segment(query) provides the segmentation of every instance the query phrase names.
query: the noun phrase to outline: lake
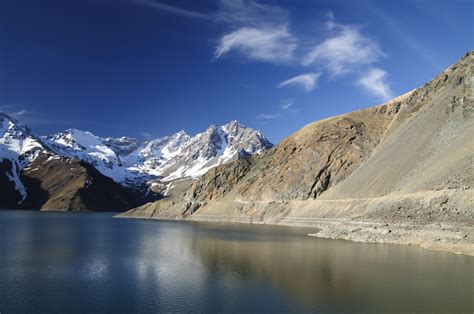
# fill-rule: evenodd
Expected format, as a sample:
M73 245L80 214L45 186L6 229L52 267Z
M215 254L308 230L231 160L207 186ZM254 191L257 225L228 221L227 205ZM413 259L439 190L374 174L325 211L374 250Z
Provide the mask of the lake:
M220 224L122 219L113 218L113 213L68 213L1 210L0 215L0 313L145 313L166 311L179 312L313 312L321 313L362 312L472 312L474 289L474 258L401 245L364 244L338 240L321 239L306 236L315 229L235 224Z

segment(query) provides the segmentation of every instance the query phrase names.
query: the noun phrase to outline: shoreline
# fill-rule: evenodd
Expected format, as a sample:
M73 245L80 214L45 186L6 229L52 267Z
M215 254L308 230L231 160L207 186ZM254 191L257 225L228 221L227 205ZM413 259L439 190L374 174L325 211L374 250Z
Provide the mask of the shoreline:
M189 221L217 223L236 223L260 225L274 225L311 228L316 228L316 232L306 234L309 236L329 239L346 240L354 242L411 245L430 250L448 252L459 255L474 256L474 227L462 226L455 226L437 223L425 225L389 223L374 221L358 221L346 219L328 218L309 218L301 217L261 220L255 217L245 216L203 215L193 215L188 218L171 217L141 216L137 215L131 216L121 214L114 216L114 218L150 219L154 220Z

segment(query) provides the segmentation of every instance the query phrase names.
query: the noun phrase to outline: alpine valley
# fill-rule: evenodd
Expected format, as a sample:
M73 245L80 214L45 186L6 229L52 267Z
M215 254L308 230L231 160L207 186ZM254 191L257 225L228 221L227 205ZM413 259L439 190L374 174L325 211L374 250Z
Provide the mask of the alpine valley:
M39 136L10 116L0 112L0 182L2 194L0 201L0 207L53 210L125 210L162 197L166 194L169 187L183 180L193 180L211 168L236 158L245 157L260 153L273 145L258 131L241 125L237 120L222 126L211 125L207 130L194 136L187 135L183 130L170 136L146 141L130 137L110 138L101 138L89 132L75 129L70 129L60 133L47 136Z

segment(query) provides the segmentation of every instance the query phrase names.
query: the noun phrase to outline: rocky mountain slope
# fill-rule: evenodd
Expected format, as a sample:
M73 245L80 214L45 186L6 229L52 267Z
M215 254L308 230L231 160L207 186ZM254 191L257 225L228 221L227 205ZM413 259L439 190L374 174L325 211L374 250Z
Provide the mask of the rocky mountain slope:
M83 161L76 159L64 157L44 155L40 155L26 168L22 172L21 177L27 187L27 198L20 204L24 208L35 208L64 210L68 211L85 210L101 211L106 210L123 211L128 209L133 206L137 206L141 204L145 201L142 196L133 190L127 189L118 184L111 179L103 175L91 165Z
M237 121L218 127L212 126L204 132L192 137L182 131L168 137L145 141L127 137L115 138L100 138L87 131L71 129L61 133L44 137L37 136L28 128L6 114L0 112L0 184L3 194L0 198L0 207L9 208L35 208L65 210L122 210L129 209L146 201L156 200L167 187L170 181L196 177L204 173L209 169L239 156L250 156L272 146L260 132L243 126Z
M190 186L175 190L173 195L165 199L139 207L121 215L121 217L138 217L228 221L318 226L318 236L374 242L389 242L417 244L432 248L474 254L474 115L472 66L474 57L471 51L457 63L423 86L379 106L334 117L312 123L291 135L274 148L252 158L241 159L212 169Z

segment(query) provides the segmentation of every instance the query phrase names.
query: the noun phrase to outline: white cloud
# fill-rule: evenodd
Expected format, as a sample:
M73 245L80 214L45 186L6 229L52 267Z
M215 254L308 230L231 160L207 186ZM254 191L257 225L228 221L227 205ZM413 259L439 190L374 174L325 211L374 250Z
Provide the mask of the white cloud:
M258 116L259 119L269 120L276 119L281 117L281 114L276 113L274 114L267 114L263 113Z
M378 97L385 99L391 98L392 92L388 83L386 71L375 66L385 55L380 48L377 42L362 32L361 28L354 25L347 25L336 22L333 12L329 11L326 15L326 20L323 25L328 35L317 44L305 52L302 47L309 43L301 42L290 30L290 16L288 11L275 4L261 3L254 0L217 0L217 12L201 12L182 8L163 3L157 0L128 0L134 3L143 5L153 9L184 17L205 20L221 24L224 30L217 42L214 52L215 59L219 59L231 53L236 53L250 60L269 62L276 64L293 64L299 62L311 69L310 73L302 74L279 83L276 87L298 86L309 92L315 88L322 73L327 74L333 78L339 76L351 74L351 78L356 78L358 85ZM293 102L285 102L280 107L284 114L293 111ZM384 20L393 28L395 23L385 15L376 10L375 14ZM260 114L259 119L276 119L283 114ZM418 46L407 38L402 40L414 49L420 50Z
M16 117L26 115L24 114L28 114L31 112L25 109L22 109L16 112L12 113L12 115Z
M198 12L190 10L180 8L152 0L131 0L131 2L145 6L149 7L156 10L166 12L172 14L190 18L201 19L209 19L211 15L207 14Z
M223 24L229 29L219 40L214 53L216 60L234 50L248 59L276 63L286 63L293 59L293 54L297 47L297 40L291 33L289 29L289 20L287 11L275 5L261 4L255 1L249 0L220 0L218 3L218 10L215 16L214 20Z
M2 112L6 113L12 117L16 118L14 119L19 119L23 116L24 117L34 116L36 114L28 110L20 107L16 105L12 105L8 104L10 105L1 105L0 108L0 112Z
M289 27L290 20L288 11L275 4L266 4L253 0L217 0L217 12L200 12L182 8L163 3L157 0L128 0L133 3L143 5L153 9L188 18L201 19L223 24L227 30L218 41L214 53L216 60L232 52L236 52L248 59L273 63L277 64L294 62L297 58L301 58L302 51L297 50L299 45L297 37L292 34ZM358 26L350 25L344 25L336 22L333 12L329 11L326 15L325 28L330 35L317 45L312 47L301 60L302 64L309 67L314 66L333 77L351 73L360 76L357 84L375 95L384 99L391 97L392 93L386 79L387 75L384 70L374 67L374 64L385 56L376 41L363 34ZM300 86L307 92L314 89L322 72L314 72L300 75L281 82L277 87L292 86ZM373 13L385 21L391 27L396 29L394 20L381 11L371 7ZM409 46L420 52L421 48L408 37L403 36L397 29L396 34ZM280 114L261 114L260 119L275 119ZM280 106L284 110L291 107L293 103L287 103ZM16 116L23 115L20 110Z
M44 113L34 112L16 105L0 105L0 112L4 112L17 120L22 124L29 125L50 124L54 124L56 121L47 117L46 117Z
M331 28L335 30L336 34L320 43L320 44L312 48L303 61L303 65L321 65L329 70L332 76L335 76L359 69L360 66L369 65L380 60L384 55L375 41L361 34L359 30L354 26L336 24L333 20L330 20L331 24Z
M320 71L319 73L309 73L300 75L284 81L280 83L277 87L279 88L290 85L298 85L304 88L305 91L308 92L314 89L316 85L318 79L321 75Z
M335 29L333 28L337 26L336 25L333 12L331 11L329 11L326 15L327 19L325 24L326 28L326 29L330 30Z
M326 71L333 77L350 74L358 76L357 84L372 94L385 100L390 99L393 94L387 81L387 74L385 70L373 66L385 56L377 42L363 34L357 26L350 25L337 24L331 11L327 15L328 20L325 24L326 28L331 35L319 44L313 47L303 60L303 64L307 66L318 66L324 71Z
M387 74L384 70L377 68L371 68L357 81L361 86L374 95L384 100L388 100L394 97L389 86L386 81Z
M286 26L282 26L275 28L261 28L243 27L224 36L220 40L215 52L215 57L219 58L233 50L237 51L244 55L250 59L277 63L286 62L292 59L293 53L296 48L295 40L288 30Z
M294 106L295 100L293 99L283 99L279 109L278 112L270 113L263 113L257 116L257 119L262 121L266 121L278 119L285 117L287 114L297 112L300 110L298 109L293 108ZM266 124L266 122L262 122L262 124Z
M283 100L283 103L279 106L284 110L288 110L294 105L295 101L294 99L286 99L288 100Z

